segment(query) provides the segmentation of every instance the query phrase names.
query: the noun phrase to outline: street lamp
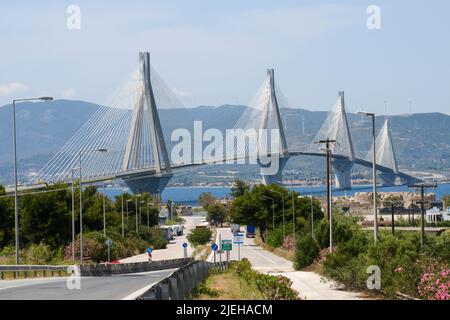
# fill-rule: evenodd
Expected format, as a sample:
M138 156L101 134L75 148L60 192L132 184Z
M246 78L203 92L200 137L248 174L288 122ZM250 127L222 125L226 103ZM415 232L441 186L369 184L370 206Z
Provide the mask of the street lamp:
M138 203L137 198L142 196L139 194L135 196L135 207L136 223L136 234L138 234Z
M293 232L294 244L296 244L296 237L295 220L295 207L294 196L294 192L292 189L292 208L293 224Z
M72 194L72 256L74 262L75 260L75 200L74 179L75 171L79 169L77 168L73 168L71 169L72 181L72 186L71 190Z
M16 262L17 266L20 262L19 243L19 215L18 192L18 185L17 162L17 154L16 131L16 102L31 101L37 100L46 101L52 101L54 97L36 97L34 98L30 98L14 99L13 102L13 143L14 165L14 197L15 219L15 242Z
M103 194L103 205L102 203L103 209L103 235L106 236L106 203L106 194L105 183L103 180L102 184Z
M107 152L107 149L103 148L98 148L100 149L81 150L80 149L78 153L79 159L79 180L80 196L80 264L83 264L83 222L82 215L83 211L82 198L82 154L84 153L99 152Z
M282 220L283 238L283 242L285 238L285 213L284 194L282 192L270 189L269 190L275 193L277 193L281 195L282 197Z
M146 203L145 202L143 199L141 202L140 200L139 209L139 224L142 224L142 204Z
M128 226L129 214L128 207L128 203L132 201L132 199L127 199L126 202L126 214L127 224Z
M374 241L376 242L378 239L378 225L377 202L377 198L376 175L376 147L375 124L375 113L363 112L358 112L358 114L363 115L369 117L371 117L372 123L372 161L373 189L373 203L374 225Z
M272 229L274 230L275 229L275 225L274 210L274 198L263 195L261 196L264 198L271 199L272 201L272 211L273 221L273 225Z

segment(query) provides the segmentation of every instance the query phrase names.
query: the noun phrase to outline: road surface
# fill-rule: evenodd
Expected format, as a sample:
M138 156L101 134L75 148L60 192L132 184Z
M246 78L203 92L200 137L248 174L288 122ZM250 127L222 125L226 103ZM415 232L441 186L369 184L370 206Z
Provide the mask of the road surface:
M183 234L182 236L174 237L174 240L171 240L166 249L162 249L154 250L152 254L152 261L171 259L182 258L184 257L184 250L182 246L184 242L188 243L186 237L192 229L201 222L202 219L206 219L204 215L196 215L192 216L181 216L185 220ZM128 263L137 262L148 261L148 257L147 253L143 253L135 256L126 258L119 260L122 263ZM193 249L191 246L188 246L188 257L192 256Z
M322 277L318 274L314 272L300 271L295 271L292 262L288 260L278 256L271 252L265 250L261 247L255 244L253 238L246 238L244 235L244 244L240 246L240 257L249 259L252 265L252 268L260 272L275 275L282 275L288 277L293 283L292 288L299 292L299 296L303 299L312 300L355 300L364 299L362 294L340 290L338 284ZM220 242L218 240L220 234L222 239L233 239L230 228L221 228L217 230L216 244ZM230 255L231 260L238 260L238 249L237 245L233 244L233 248ZM226 261L226 255L222 253L222 261ZM209 261L213 261L214 256L210 255L208 258ZM220 255L216 255L216 261L220 261Z
M67 277L55 278L16 280L4 280L0 281L0 300L111 300L134 299L141 293L156 283L169 276L177 269L169 269L156 271L112 276L106 277L81 277L80 281L81 289L68 289L67 284Z

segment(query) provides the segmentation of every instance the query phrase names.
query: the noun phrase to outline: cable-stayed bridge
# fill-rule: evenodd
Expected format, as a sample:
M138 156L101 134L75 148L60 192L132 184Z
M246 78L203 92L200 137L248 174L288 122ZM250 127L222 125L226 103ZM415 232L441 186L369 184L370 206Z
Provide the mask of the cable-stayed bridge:
M315 156L324 157L325 153L313 144L303 150L289 150L287 144L280 113L279 103L284 97L275 82L274 69L268 69L264 83L247 109L235 124L230 126L225 138L222 133L209 129L199 137L194 137L193 144L185 148L180 148L186 140L186 136L182 137L183 130L177 135L172 134L172 138L179 139L179 144L173 147L170 157L163 135L157 108L181 105L156 72L150 65L150 56L148 52L139 53L139 65L128 80L124 83L106 105L100 107L96 112L54 156L40 171L29 186L23 186L24 190L58 182L70 183L81 175L83 182L96 182L122 178L134 193L142 192L161 193L177 169L214 163L256 163L260 165L263 183L282 183L282 171L289 158L293 156ZM345 109L344 92L339 92L337 102L314 140L325 138L336 140L332 150L333 164L336 186L340 188L351 188L351 168L356 164L372 168L371 153L365 159L357 158L354 151ZM419 180L398 170L388 122L386 121L376 141L376 157L378 170L384 185L407 184ZM203 148L204 141L210 143Z

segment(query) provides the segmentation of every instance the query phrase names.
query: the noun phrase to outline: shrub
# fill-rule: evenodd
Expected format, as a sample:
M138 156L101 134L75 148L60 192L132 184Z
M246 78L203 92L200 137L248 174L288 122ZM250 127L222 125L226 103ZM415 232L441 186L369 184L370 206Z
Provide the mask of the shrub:
M49 264L52 262L53 256L51 248L47 245L46 245L42 243L38 244L33 244L28 247L25 251L25 262L28 264L35 264L40 265L45 264Z
M348 241L353 237L354 233L358 231L359 227L356 223L355 219L350 217L344 216L339 213L333 213L333 245L336 245L342 242ZM325 219L320 220L315 229L315 236L321 249L329 247L329 220Z
M254 283L259 291L269 300L296 300L298 296L297 292L291 288L292 283L290 279L283 276L274 276L266 274L262 274L251 269L251 264L248 259L245 258L240 261L235 261L230 264L229 270L236 272L240 276L248 283Z
M281 227L279 227L274 230L270 231L269 232L266 243L271 246L276 248L282 246L284 241L283 236L283 231Z
M319 254L319 247L315 240L309 235L304 236L297 241L296 252L295 257L295 261L294 265L296 270L303 268L312 264Z
M417 290L420 298L428 300L450 300L450 269L448 264L440 262L434 259L427 259L424 264L424 269L421 275Z
M194 228L187 236L188 241L190 242L192 246L196 247L197 246L206 244L211 241L212 233L210 229L208 228Z

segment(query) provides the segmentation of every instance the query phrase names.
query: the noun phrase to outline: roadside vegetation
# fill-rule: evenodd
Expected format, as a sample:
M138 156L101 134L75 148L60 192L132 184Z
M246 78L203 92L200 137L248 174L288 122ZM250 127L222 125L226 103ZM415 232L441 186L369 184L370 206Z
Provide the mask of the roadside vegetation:
M224 271L215 270L210 272L209 276L193 290L192 295L193 299L198 300L205 300L209 299L222 300L297 300L299 294L291 288L291 282L288 278L281 276L274 276L260 273L253 270L249 261L245 258L240 261L235 261L230 263L228 269Z
M424 249L420 245L420 232L396 230L393 236L390 230L380 230L378 242L374 242L372 232L362 229L358 218L349 216L336 209L333 212L333 252L329 254L329 221L323 214L319 201L313 200L314 230L314 238L311 234L311 201L309 197L298 198L298 194L278 185L258 185L252 186L237 180L231 192L234 198L230 212L230 222L255 225L259 228L260 240L256 239L262 247L286 258L291 257L297 270L313 270L344 285L349 290L367 291L368 267L374 265L381 268L381 291L377 292L389 298L395 298L400 293L422 299L450 300L450 229L439 235L427 234ZM294 219L297 243L293 242L293 227L292 212L294 212ZM284 198L285 224L283 229L283 196ZM445 199L450 200L449 195Z
M151 246L156 249L166 247L167 241L163 240L163 231L158 228L158 221L159 207L157 201L148 194L142 194L138 202L153 203L148 210L148 220L150 227L147 227L147 209L143 204L140 210L141 225L137 234L135 229L136 217L135 197L127 193L116 196L114 200L105 197L94 186L83 188L83 255L86 262L100 262L107 261L107 247L105 243L107 239L112 239L111 254L111 260L115 260L144 252L147 247ZM72 264L79 261L80 248L79 233L79 188L75 188L75 232L76 236L75 245L75 262L72 253L72 199L71 188L64 184L59 184L46 188L44 192L20 196L20 250L21 264ZM15 264L14 219L14 198L5 196L4 188L0 186L0 264ZM103 200L105 200L106 222L106 236L103 235ZM124 237L122 237L122 198L124 217ZM172 219L179 221L177 216L173 215Z

